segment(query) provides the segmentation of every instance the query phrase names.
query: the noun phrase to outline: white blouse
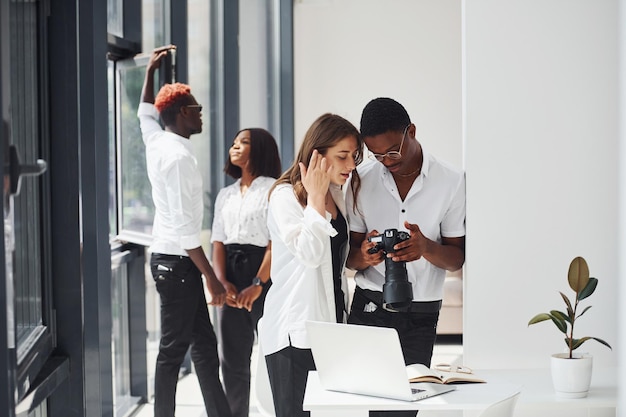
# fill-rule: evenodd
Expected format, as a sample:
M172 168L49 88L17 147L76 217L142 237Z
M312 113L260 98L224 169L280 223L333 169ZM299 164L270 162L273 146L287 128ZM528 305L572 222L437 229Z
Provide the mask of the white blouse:
M211 243L217 241L226 244L249 244L261 247L266 247L270 239L267 224L268 194L269 190L276 180L270 177L256 177L243 195L240 190L241 180L239 179L233 184L223 188L218 194L216 199L211 238Z
M331 247L331 237L336 235L337 231L331 225L331 215L327 211L325 218L309 206L303 208L296 198L291 185L281 184L272 192L268 214L268 224L272 238L272 254L271 269L272 285L267 294L263 317L259 323L259 340L265 356L274 353L290 345L299 348L310 348L305 326L307 320L330 322L336 322L336 316ZM331 192L333 199L344 216L346 212L343 192L339 186L331 185ZM345 305L347 305L347 283L345 273L341 277ZM344 260L347 256L350 245L345 245Z

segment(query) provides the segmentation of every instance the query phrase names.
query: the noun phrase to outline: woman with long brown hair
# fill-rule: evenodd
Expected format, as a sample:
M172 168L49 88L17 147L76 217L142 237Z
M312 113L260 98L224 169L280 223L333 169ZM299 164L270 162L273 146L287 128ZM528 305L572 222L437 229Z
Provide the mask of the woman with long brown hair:
M349 229L342 186L349 180L354 193L358 192L359 179L355 169L362 159L363 146L359 132L348 120L333 114L324 114L317 119L307 131L294 163L276 182L270 192L268 215L268 225L272 242L272 255L271 266L272 286L268 292L260 332L261 349L264 353L277 417L307 416L302 407L308 371L315 368L305 328L306 320L333 322L346 322L347 285L344 269L349 247L348 241Z

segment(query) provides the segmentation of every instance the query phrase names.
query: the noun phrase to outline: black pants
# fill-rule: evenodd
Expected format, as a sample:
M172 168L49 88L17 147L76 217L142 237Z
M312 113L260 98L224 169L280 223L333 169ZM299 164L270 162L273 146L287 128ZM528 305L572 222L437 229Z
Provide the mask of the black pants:
M273 399L276 417L305 417L310 416L310 412L302 410L307 379L309 371L316 369L311 350L309 349L300 349L290 346L265 357L267 368Z
M155 398L154 417L173 417L175 412L175 397L179 371L187 350L191 345L191 358L194 363L208 417L230 417L231 413L219 377L219 366L216 337L210 321L200 272L188 257L171 255L153 254L150 262L152 275L156 283L156 287L161 299L161 338L156 365L155 384Z
M225 305L218 310L218 320L220 328L220 340L219 349L225 393L232 412L233 417L247 417L249 413L250 385L251 373L250 369L252 349L258 322L263 313L263 307L265 298L269 285L266 285L258 299L253 304L252 311L232 307ZM225 245L226 253L226 277L240 291L250 286L262 262L266 248L250 245L233 245Z
M348 322L350 324L354 324L393 328L397 330L406 364L421 363L430 367L434 344L436 339L436 329L439 312L390 312L377 305L373 312L370 303L376 303L366 296L366 292L357 287L354 295ZM389 417L414 417L418 411L371 411L370 417L384 416ZM365 308L366 304L370 306Z

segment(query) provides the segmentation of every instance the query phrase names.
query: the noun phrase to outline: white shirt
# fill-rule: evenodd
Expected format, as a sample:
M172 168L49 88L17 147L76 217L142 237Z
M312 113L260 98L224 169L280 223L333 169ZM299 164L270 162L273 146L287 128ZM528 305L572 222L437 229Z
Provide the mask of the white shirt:
M186 249L192 249L201 246L200 235L203 217L203 193L202 178L189 140L173 133L163 130L158 121L158 112L151 103L140 103L138 113L143 140L146 147L146 156L148 176L152 187L152 196L155 207L155 215L152 235L154 239L150 248L152 252L157 253L188 256Z
M226 244L249 244L261 247L267 247L269 240L269 231L267 225L268 192L276 180L270 177L257 177L252 182L243 196L240 189L241 179L238 179L235 183L221 189L216 199L212 229L211 242L217 241Z
M271 269L272 285L268 291L264 307L264 315L260 322L259 337L263 353L267 355L277 352L290 345L299 348L310 348L305 327L306 320L336 322L336 316L331 247L330 238L338 233L330 224L331 216L328 212L325 218L308 206L303 208L297 200L291 185L284 184L276 187L270 197L268 213L268 223L272 244L272 254ZM340 187L331 185L331 193L336 204L346 218L344 196ZM347 306L347 283L345 275L342 275L342 288ZM347 244L343 258L345 263L349 248Z
M346 199L350 221L351 232L366 233L374 229L381 233L390 228L406 231L404 221L418 225L422 233L431 240L441 243L442 237L465 237L465 177L463 172L440 160L423 150L423 164L421 172L412 185L403 202L400 197L394 180L391 174L382 163L376 162L362 164L357 168L361 179L361 187L357 200L357 211L353 210L353 197L350 188ZM437 267L421 257L421 259L406 263L409 280L412 284L414 301L433 301L442 299L445 270ZM355 277L358 287L382 292L384 282L385 264L383 262L377 265L358 272Z

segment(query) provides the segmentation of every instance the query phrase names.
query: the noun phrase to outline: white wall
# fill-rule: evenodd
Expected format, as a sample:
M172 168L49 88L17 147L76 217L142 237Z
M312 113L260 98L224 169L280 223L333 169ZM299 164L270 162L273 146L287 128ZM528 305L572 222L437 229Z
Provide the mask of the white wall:
M467 252L464 354L466 361L476 367L547 367L547 354L560 351L565 347L562 336L550 322L527 328L526 323L535 314L565 307L557 291L571 295L566 278L570 260L580 254L588 260L592 276L599 278L599 287L586 305L594 306L577 324L575 337L596 336L608 341L618 351L616 304L618 273L617 263L618 143L617 1L525 0L505 1L474 0L465 2L466 92ZM582 349L593 353L597 366L617 364L617 354L594 342L587 342Z
M361 108L374 96L390 96L404 103L417 126L418 138L434 153L467 169L468 194L464 348L466 365L477 367L548 367L548 355L564 348L561 335L547 322L528 328L526 324L534 314L563 306L558 291L567 291L566 274L571 258L583 254L600 283L596 292L588 301L594 307L581 319L578 336L596 336L608 340L614 347L613 352L591 341L583 347L594 355L598 366L615 365L620 348L617 336L616 297L618 277L618 143L617 0L471 0L465 6L465 74L461 67L461 1L432 0L299 0L294 3L295 93L296 138L301 138L311 121L326 110L343 115L358 126ZM459 139L465 134L465 158ZM462 100L461 75L466 83ZM462 122L462 102L466 112Z
M296 0L294 4L295 127L296 149L311 123L324 112L332 112L347 118L359 129L361 111L370 99L382 96L395 98L405 106L417 128L417 137L431 152L460 167L462 163L461 120L461 18L460 1L403 0Z

